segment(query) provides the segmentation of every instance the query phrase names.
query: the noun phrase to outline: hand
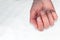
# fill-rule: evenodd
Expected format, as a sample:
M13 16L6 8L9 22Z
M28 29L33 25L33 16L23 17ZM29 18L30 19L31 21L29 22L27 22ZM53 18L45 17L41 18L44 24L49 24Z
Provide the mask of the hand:
M34 0L30 11L30 21L38 30L43 31L44 28L46 28L46 29L50 26L54 25L54 21L57 20L57 15L53 6L51 0L44 0L46 1L42 0Z

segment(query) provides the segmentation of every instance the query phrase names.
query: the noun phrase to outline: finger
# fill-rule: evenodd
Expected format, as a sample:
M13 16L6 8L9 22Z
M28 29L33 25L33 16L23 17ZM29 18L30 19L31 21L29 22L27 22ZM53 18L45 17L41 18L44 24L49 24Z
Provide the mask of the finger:
M36 14L38 14L33 10L31 10L30 13L30 18L33 18L31 19L36 18Z
M51 13L49 12L47 12L48 20L49 18L49 23L51 26L54 25L54 21Z
M41 18L42 17L37 17L37 18L38 30L43 31L43 24Z
M56 13L54 12L52 12L52 17L53 15L54 20L57 20L58 17Z
M47 18L46 14L42 11L41 10L41 15L43 23L44 23L44 27L47 28L48 28L49 24L48 18Z
M30 11L30 21L37 29L37 23L35 18L37 17L34 15L36 15L35 11Z

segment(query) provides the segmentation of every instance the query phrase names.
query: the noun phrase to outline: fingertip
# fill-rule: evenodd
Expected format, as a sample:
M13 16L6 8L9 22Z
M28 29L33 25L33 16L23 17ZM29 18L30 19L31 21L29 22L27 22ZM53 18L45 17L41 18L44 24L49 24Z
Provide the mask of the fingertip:
M37 17L37 18L38 30L43 31L43 24L41 18L42 17Z
M51 13L47 13L48 18L50 26L53 26L54 24L54 20Z
M56 20L57 20L58 17L56 13L54 12L52 12L53 19Z

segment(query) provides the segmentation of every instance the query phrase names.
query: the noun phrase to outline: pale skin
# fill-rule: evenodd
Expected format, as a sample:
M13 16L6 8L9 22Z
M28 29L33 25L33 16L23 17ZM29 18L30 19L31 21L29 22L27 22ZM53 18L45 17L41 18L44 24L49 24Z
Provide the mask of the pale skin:
M52 0L33 0L33 2L30 12L30 21L35 27L36 28L41 31L43 31L45 29L49 28L49 26L53 26L54 25L54 21L57 20L57 16L58 17L55 10L53 5L51 1Z

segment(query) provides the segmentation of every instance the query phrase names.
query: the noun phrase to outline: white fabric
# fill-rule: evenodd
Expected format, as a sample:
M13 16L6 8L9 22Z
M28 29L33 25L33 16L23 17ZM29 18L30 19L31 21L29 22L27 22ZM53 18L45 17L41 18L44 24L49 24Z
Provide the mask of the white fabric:
M58 19L56 23L55 21L55 25L51 28L49 28L49 29L42 32L40 32L33 27L29 22L29 18L30 14L29 13L33 0L0 0L0 40L60 40L60 7L59 3L60 5L60 0L52 0L55 7L56 11L58 15Z

